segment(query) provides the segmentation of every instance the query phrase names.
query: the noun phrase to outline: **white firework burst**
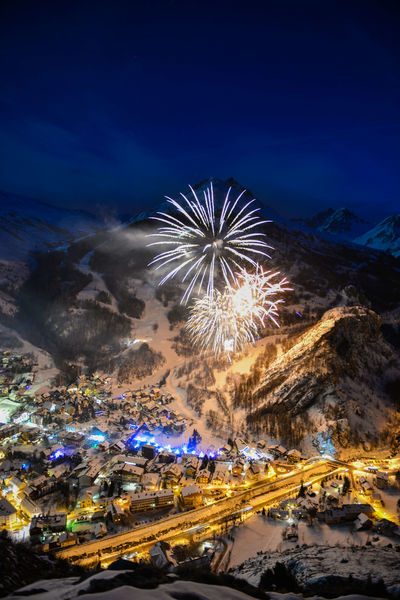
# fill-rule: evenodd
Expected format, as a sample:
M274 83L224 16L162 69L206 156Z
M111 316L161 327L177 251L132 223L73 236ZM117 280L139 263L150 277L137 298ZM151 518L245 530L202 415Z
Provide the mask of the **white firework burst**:
M265 271L261 265L257 265L254 272L249 272L243 268L238 275L238 286L232 290L232 301L235 311L239 314L250 316L263 328L267 320L270 319L279 327L277 319L278 315L278 306L284 302L283 298L279 296L284 292L290 291L289 283L286 277L280 277L280 272Z
M197 347L204 351L210 351L217 355L236 353L240 351L249 343L254 342L257 336L257 324L250 314L239 314L235 308L230 288L226 288L224 293L214 289L212 294L206 294L202 297L194 301L186 327L190 338Z
M279 278L279 274L264 270L259 264L254 273L249 273L242 269L238 276L238 282L235 288L226 287L223 293L215 289L211 295L207 294L194 301L186 327L189 335L194 344L202 350L212 351L216 356L223 354L231 355L242 350L248 344L257 341L259 327L264 327L268 318L278 326L278 307L283 301L280 294L291 289L288 285L288 280L284 277Z
M236 274L245 264L257 267L257 257L269 257L267 250L273 248L265 242L265 234L257 230L261 225L270 221L262 220L258 213L260 209L252 206L255 200L243 201L245 190L231 200L231 188L227 191L221 210L216 210L212 182L203 192L203 199L199 198L195 190L190 186L190 198L181 193L181 202L165 197L175 210L175 214L159 212L152 219L162 223L157 232L150 236L160 238L148 246L168 246L149 263L157 269L168 269L158 284L163 284L177 276L187 285L181 301L186 304L195 289L200 293L204 286L208 295L212 297L216 279L221 273L225 286L232 287L237 281Z

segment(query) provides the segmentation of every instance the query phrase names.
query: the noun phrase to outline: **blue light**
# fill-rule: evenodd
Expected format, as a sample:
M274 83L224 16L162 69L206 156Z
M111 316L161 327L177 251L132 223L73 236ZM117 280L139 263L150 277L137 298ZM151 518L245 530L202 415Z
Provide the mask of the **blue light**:
M57 449L50 455L49 459L52 460L56 460L59 458L64 457L64 451L61 449Z

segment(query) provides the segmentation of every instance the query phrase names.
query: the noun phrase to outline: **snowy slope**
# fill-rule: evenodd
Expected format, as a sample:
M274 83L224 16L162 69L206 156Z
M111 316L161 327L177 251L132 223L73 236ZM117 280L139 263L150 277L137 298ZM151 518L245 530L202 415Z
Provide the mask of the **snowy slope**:
M355 239L354 242L358 244L368 246L372 248L389 252L395 256L400 257L400 213L386 218L372 229Z
M380 547L379 552L372 546L354 546L350 547L337 545L331 546L303 545L284 552L266 552L246 561L234 569L232 574L237 577L241 577L253 585L258 585L262 573L267 569L273 568L277 562L283 563L294 577L301 590L308 594L319 593L324 595L333 589L338 589L351 578L358 579L364 582L369 577L371 582L375 582L381 579L393 595L397 597L400 581L400 559L399 554L394 547Z
M250 426L261 428L268 422L269 416L289 413L292 417L308 413L310 417L317 411L326 428L333 416L341 419L343 431L337 433L339 439L345 444L354 433L362 439L366 429L376 435L387 423L387 417L394 409L384 391L382 373L388 373L390 367L398 377L400 364L393 350L380 335L380 321L378 315L363 307L337 307L326 312L320 321L311 327L295 341L294 345L264 368L259 383L252 392L247 402L250 408L247 414L247 420Z
M0 192L0 258L11 260L24 260L32 250L41 250L67 242L93 231L101 226L101 222L95 217L86 212L52 206L33 199L22 197L11 193Z
M187 581L178 580L168 584L163 584L153 589L139 589L123 582L130 572L116 571L106 571L93 576L78 584L77 578L47 580L39 581L16 592L11 597L15 600L28 597L34 600L64 600L78 598L85 600L222 600L250 600L250 596L240 591L227 587ZM265 597L274 600L287 600L289 596L282 594L269 592ZM366 596L355 595L347 596L348 600L367 600ZM299 600L303 597L298 594L290 594L290 600ZM309 600L317 600L316 596Z

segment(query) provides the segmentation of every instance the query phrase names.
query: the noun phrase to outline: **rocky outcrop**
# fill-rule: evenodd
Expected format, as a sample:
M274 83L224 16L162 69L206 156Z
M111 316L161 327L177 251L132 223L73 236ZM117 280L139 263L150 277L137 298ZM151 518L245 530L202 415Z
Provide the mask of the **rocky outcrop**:
M318 323L311 327L297 339L292 347L281 355L268 367L257 386L253 389L251 401L253 409L248 418L249 423L257 418L262 420L263 416L269 413L288 413L293 416L300 415L313 407L323 411L329 407L342 406L342 414L335 416L349 419L350 423L354 422L353 416L361 418L368 407L369 401L377 403L380 399L385 405L389 402L384 389L385 371L390 368L394 373L399 366L398 359L392 348L383 338L380 332L380 317L372 311L362 306L340 307L327 311ZM373 419L370 423L372 428L378 424Z
M231 571L234 576L244 579L253 585L268 589L273 586L279 591L286 586L286 590L297 591L306 595L319 594L325 597L364 593L369 595L398 598L400 590L400 581L399 577L400 561L399 547L386 546L377 548L370 546L307 546L303 545L284 552L276 552L262 553L255 557L249 559Z

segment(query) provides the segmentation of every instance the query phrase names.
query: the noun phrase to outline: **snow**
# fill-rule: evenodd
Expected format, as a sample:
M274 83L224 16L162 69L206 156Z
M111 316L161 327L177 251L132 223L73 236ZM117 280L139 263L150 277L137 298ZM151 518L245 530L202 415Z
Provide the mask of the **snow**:
M400 214L399 214L388 217L376 225L376 226L354 240L354 242L361 245L365 245L378 250L390 252L395 256L400 256Z
M259 552L281 552L293 548L295 543L282 540L282 533L287 523L283 521L277 521L258 515L251 517L243 524L235 529L233 545L229 564L229 568L236 567ZM320 546L334 546L338 545L350 547L356 545L364 545L373 535L366 531L352 532L349 526L329 526L323 523L316 522L311 526L304 522L300 522L298 528L299 538L296 544L301 544ZM381 536L376 545L382 546L390 542L390 539Z
M91 577L80 584L76 584L76 578L48 580L39 581L20 590L21 594L16 593L11 597L15 600L21 600L26 597L28 592L29 598L40 600L64 600L76 598L91 600L175 600L179 598L190 598L190 600L219 600L223 598L227 600L250 600L250 596L232 588L188 581L176 580L170 583L160 585L154 589L139 589L128 585L124 585L102 592L90 593L89 588L92 581L109 580L129 573L129 571L106 571ZM281 594L274 592L268 592L268 596L273 600L300 600L303 595L295 594ZM339 600L367 600L365 596L357 595L336 598ZM308 600L319 600L318 596L313 596Z

